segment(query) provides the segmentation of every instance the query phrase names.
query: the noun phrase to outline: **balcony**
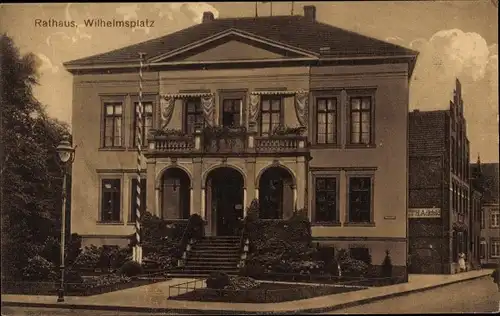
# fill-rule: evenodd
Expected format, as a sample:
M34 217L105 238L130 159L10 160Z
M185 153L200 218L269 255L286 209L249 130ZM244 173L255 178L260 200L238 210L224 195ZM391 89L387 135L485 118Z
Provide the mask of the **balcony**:
M188 154L199 155L218 155L225 154L250 155L303 154L308 153L307 142L307 137L301 135L302 131L297 130L276 132L269 136L258 136L254 128L248 130L245 128L229 128L216 127L212 128L198 128L193 135L186 135L179 131L174 130L160 131L155 131L149 139L148 153L154 155L171 155L179 156Z

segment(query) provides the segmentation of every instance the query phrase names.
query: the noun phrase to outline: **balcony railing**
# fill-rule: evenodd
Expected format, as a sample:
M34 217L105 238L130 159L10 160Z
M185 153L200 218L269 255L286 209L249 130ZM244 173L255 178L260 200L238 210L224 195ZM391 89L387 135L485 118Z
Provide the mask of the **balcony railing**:
M154 135L149 138L149 153L166 153L173 154L194 153L213 154L224 153L229 154L233 153L238 154L249 153L288 153L303 152L307 151L307 137L298 135L282 135L260 136L254 131L248 131L242 127L235 129L230 129L208 130L197 129L193 135L183 135L178 132L167 133L163 133L159 135Z

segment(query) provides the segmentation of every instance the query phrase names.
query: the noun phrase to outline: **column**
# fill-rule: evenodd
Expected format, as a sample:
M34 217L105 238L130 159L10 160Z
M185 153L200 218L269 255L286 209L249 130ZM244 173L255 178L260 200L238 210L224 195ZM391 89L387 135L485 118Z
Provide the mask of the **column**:
M293 211L296 211L298 209L297 204L297 186L294 186L293 189Z
M194 214L195 212L195 210L193 200L194 196L193 193L193 189L194 188L190 187L190 215Z
M152 213L161 218L162 217L161 202L160 204L161 195L161 191L159 186L157 187L155 187L155 199L154 203L155 207L155 211L156 212Z
M305 157L297 157L296 181L296 185L294 190L295 204L297 209L300 209L306 207L305 202L305 197L307 185L306 170L306 162ZM297 192L302 192L298 195Z
M206 207L205 203L206 197L206 188L202 188L201 191L201 210L200 214L203 219L206 220L207 220Z
M256 198L258 199L258 189L256 189L257 186L255 182L255 164L256 160L253 156L253 158L250 158L246 159L246 163L247 175L246 184L244 192L245 196L244 203L244 208L246 212L246 207L248 207L253 199Z
M202 184L202 159L198 157L193 159L193 168L192 181L191 185L193 193L192 205L193 213L201 215L203 218L204 206L202 203L204 203L204 197L201 196L202 192L202 187L204 187L204 184Z
M243 188L243 218L246 217L247 211L247 189L245 188Z
M146 174L146 210L152 214L158 215L159 210L158 203L159 199L158 198L158 192L159 188L157 188L156 181L156 163L154 159L147 159Z

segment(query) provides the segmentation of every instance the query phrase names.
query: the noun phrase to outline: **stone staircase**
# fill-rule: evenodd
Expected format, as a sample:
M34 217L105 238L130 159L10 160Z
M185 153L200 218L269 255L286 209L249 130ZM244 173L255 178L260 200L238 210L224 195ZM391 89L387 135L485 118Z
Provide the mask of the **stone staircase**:
M211 236L209 237L204 237L192 245L190 250L186 254L186 258L183 262L183 265L170 271L169 275L180 277L184 276L189 277L199 277L208 276L210 273L219 271L232 275L239 274L238 264L240 259L240 236Z

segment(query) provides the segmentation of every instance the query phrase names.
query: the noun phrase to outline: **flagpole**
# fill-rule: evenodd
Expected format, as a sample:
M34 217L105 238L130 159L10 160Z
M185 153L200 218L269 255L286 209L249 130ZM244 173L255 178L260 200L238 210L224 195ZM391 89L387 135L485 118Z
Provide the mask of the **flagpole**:
M137 154L137 165L136 206L135 234L136 244L133 253L133 260L141 264L142 264L141 219L141 190L142 156L143 158L142 147L143 140L142 137L143 120L144 108L142 103L143 95L143 65L145 53L139 53L140 60L139 77L139 100L137 112L136 134Z
M272 12L272 1L270 1L270 15L271 17L273 13Z
M255 2L255 17L258 17L258 2Z

